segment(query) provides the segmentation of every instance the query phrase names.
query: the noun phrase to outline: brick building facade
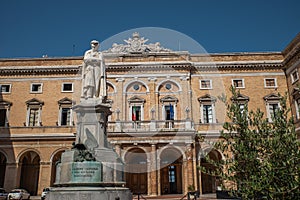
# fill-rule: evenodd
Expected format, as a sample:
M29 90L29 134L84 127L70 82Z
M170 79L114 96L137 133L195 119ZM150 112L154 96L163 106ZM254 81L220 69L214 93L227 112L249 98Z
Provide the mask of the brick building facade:
M133 192L156 196L164 194L185 194L192 185L202 193L215 192L218 180L214 177L200 173L196 166L207 165L202 157L206 152L214 159L222 159L222 155L206 143L217 140L223 123L226 119L224 106L217 97L224 93L230 97L229 87L233 85L241 91L240 102L248 102L249 109L260 108L270 120L274 111L279 105L278 92L282 94L288 91L289 99L298 132L300 124L299 119L300 94L298 69L300 65L300 34L281 52L252 53L250 52L242 53L191 54L184 51L179 52L162 50L158 51L147 50L142 52L126 53L107 51L105 55L107 78L108 101L111 105L112 114L109 118L108 129L108 136L110 143L125 163L125 178L127 187ZM71 107L80 101L82 57L64 57L62 58L0 59L0 186L8 190L18 187L27 188L32 195L40 194L43 188L54 184L55 177L55 164L60 158L61 153L70 148L75 139L76 127L76 118ZM205 143L197 140L198 135L205 136Z

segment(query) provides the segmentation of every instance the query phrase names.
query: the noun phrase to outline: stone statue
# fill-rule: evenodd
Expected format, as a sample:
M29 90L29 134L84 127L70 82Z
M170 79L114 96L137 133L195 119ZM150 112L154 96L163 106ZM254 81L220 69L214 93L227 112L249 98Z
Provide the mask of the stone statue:
M160 43L159 42L146 44L146 42L149 40L142 37L140 37L139 33L135 32L132 34L132 38L129 38L126 40L123 41L127 43L125 44L121 44L113 43L112 47L104 52L107 53L123 54L134 53L132 54L141 53L161 53L159 52L165 53L172 52L172 50L162 47Z
M104 61L102 53L98 51L100 45L98 41L92 39L91 44L91 49L85 52L83 61L82 74L82 98L87 99L92 98L94 99L99 98L101 102L105 100L107 96L106 91L106 73Z

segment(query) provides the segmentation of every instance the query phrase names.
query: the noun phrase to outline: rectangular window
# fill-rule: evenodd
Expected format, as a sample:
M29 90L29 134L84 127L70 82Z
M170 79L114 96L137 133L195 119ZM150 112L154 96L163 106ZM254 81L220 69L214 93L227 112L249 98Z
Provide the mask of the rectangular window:
M244 112L245 108L245 104L239 104L239 106L241 114Z
M141 121L141 106L132 106L132 121Z
M203 123L213 123L213 110L212 105L203 105Z
M268 88L272 88L277 87L277 83L275 78L268 78L264 79L265 81L265 87Z
M33 83L31 84L31 88L30 92L33 93L41 93L42 91L42 84L40 83Z
M175 183L176 181L176 167L174 165L170 165L172 166L169 166L169 183Z
M242 79L233 79L232 81L232 85L237 88L244 88L245 87L244 84L244 80Z
M61 113L61 126L65 126L70 125L71 121L71 108L62 108Z
M212 80L200 80L200 89L212 89Z
M0 109L0 126L3 127L6 125L6 115L7 109Z
M276 118L276 112L279 108L279 104L277 103L269 103L268 108L269 106L269 115L271 119L268 120L272 121Z
M174 109L173 105L169 104L171 105L166 105L165 108L166 120L174 120Z
M73 83L63 83L62 86L62 92L73 92Z
M300 119L300 99L298 99L295 101L296 115L297 119Z
M28 126L39 126L39 109L37 108L30 108L29 115Z
M10 93L11 91L11 85L9 84L1 84L0 87L0 93Z
M296 69L291 73L291 77L292 83L296 82L299 78L297 69Z

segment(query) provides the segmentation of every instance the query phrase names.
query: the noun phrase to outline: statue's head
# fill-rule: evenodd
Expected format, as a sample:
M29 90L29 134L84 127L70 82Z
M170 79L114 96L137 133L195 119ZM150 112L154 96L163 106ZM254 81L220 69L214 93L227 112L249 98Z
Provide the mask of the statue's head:
M99 41L95 40L92 40L91 43L91 48L94 49L98 50L98 49L100 45Z

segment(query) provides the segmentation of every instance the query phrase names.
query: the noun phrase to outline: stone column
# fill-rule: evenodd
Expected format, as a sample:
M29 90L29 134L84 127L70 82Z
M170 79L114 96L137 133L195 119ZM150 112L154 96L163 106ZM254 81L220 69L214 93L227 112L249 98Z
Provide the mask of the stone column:
M17 171L19 171L18 164L14 162L9 162L7 163L6 163L5 180L4 184L4 188L8 190L9 191L15 188L19 187L20 177L20 173Z
M193 185L195 187L194 171L193 154L192 146L189 142L187 145L186 143L186 152L187 162L186 160L187 167L186 165L187 176L188 178L186 187L190 187L188 186Z
M161 171L160 166L161 168L160 163L160 159L158 156L157 161L157 195L160 196L161 194Z
M149 169L150 179L148 179L148 195L155 196L157 196L158 192L157 175L157 159L156 148L156 144L151 144L150 161L149 165Z
M197 162L196 153L195 142L192 149L193 154L193 158L192 156L193 162L193 171L194 185L196 191L198 187L197 177L198 173L197 172Z
M202 187L202 174L200 170L199 171L199 178L198 176L199 184L199 189L201 196L203 194ZM201 158L199 158L198 163L199 166L201 166Z
M47 187L51 184L50 183L51 178L49 180L49 177L51 177L51 168L51 162L45 162L41 161L40 164L39 176L39 180L38 187L39 185L37 192L39 196L42 192L43 188Z
M185 194L189 191L187 190L188 184L188 168L187 170L188 164L187 165L188 161L187 160L183 160L183 178L184 176L183 180L184 178L183 183L183 194Z

